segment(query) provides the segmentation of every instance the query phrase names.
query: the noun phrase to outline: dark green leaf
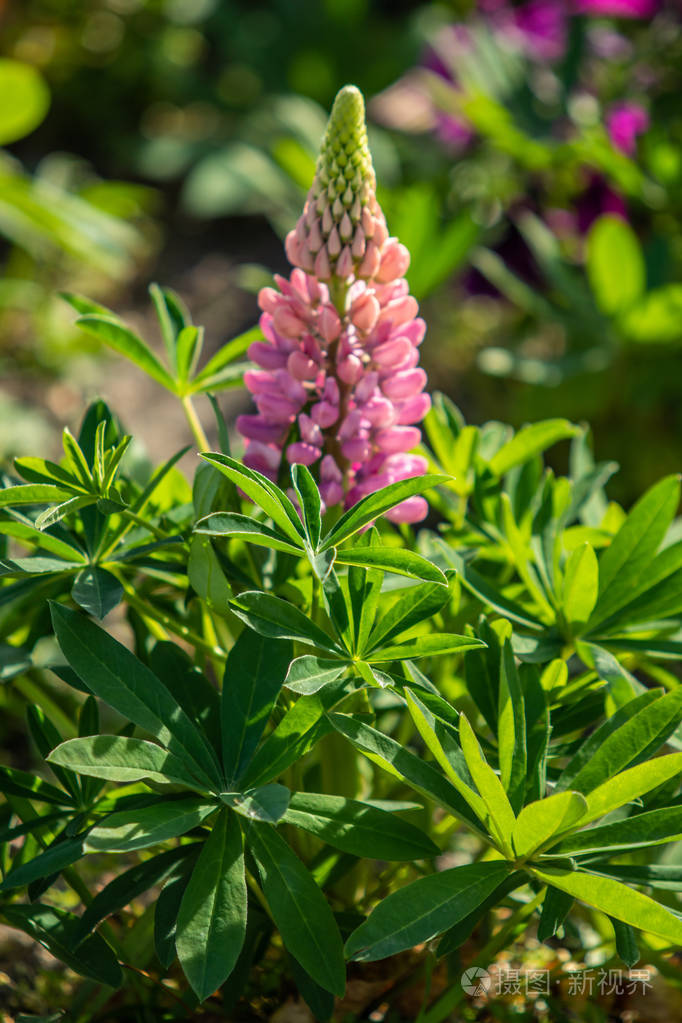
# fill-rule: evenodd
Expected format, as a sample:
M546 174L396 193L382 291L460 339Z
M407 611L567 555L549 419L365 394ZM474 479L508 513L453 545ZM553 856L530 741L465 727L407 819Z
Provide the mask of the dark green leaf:
M249 830L249 843L257 862L264 892L285 946L307 972L320 986L334 994L341 996L345 993L346 981L342 942L336 922L324 895L307 870L274 828L265 824L253 823Z
M224 809L218 817L204 845L183 896L177 919L176 946L182 968L200 1002L214 992L230 974L236 963L244 941L246 928L247 902L242 833L236 815Z
M203 820L216 810L216 805L204 803L195 798L184 798L172 800L165 799L152 805L113 813L89 832L86 844L86 851L128 852L149 847L182 835L199 826Z
M119 604L123 596L123 588L118 579L109 572L99 566L85 568L76 578L71 593L72 599L90 614L100 619L104 618L111 610Z

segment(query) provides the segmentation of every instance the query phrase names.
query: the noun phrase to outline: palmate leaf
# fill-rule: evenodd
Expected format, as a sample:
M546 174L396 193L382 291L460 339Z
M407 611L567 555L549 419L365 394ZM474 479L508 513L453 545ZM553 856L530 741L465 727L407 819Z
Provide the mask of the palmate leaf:
M182 898L178 915L175 942L181 966L199 1000L204 1000L218 988L232 972L242 947L246 931L247 901L242 832L235 814L224 809L218 817L202 849Z
M257 863L264 893L285 946L307 972L320 986L334 994L341 996L345 993L346 979L342 940L335 919L324 895L302 863L275 829L265 824L253 823L249 828L248 841Z
M386 958L433 938L450 928L476 909L509 874L512 868L506 861L490 861L451 868L419 879L392 893L373 910L366 922L356 929L346 943L346 954L351 960L366 962Z

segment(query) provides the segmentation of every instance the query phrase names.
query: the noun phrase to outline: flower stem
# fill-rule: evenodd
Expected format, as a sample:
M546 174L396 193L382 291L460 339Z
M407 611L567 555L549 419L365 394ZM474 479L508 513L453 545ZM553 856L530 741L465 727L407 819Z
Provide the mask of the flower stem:
M210 445L200 421L195 409L190 395L185 395L181 400L187 421L197 444L198 448L202 451L209 451Z

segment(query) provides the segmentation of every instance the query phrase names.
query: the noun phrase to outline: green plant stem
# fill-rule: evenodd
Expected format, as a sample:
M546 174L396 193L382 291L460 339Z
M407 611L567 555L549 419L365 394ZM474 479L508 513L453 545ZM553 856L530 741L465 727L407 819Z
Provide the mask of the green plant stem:
M467 968L479 967L487 968L501 950L514 941L526 928L535 910L542 902L547 888L543 888L532 900L517 909L502 927L484 947L475 959ZM422 1023L442 1023L463 1000L465 993L460 983L456 982L435 1004L422 1018Z
M253 874L246 867L245 873L247 884L271 921L275 923L273 915L266 898L261 888Z
M180 399L188 423L198 447L202 451L208 451L210 447L208 440L195 409L190 395L186 395Z
M126 602L145 618L153 620L160 624L169 632L180 637L197 649L201 650L210 656L218 658L222 661L226 660L227 652L222 648L207 641L201 636L194 632L182 623L175 620L168 615L146 603L137 596L133 588L129 584L124 583Z

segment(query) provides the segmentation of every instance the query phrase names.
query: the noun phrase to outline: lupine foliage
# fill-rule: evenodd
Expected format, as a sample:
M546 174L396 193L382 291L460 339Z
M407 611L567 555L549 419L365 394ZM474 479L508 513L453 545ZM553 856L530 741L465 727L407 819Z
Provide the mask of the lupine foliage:
M45 767L34 773L8 766L0 769L2 861L0 917L104 990L136 983L139 968L160 982L179 967L186 979L169 1018L183 1018L218 991L226 1015L268 962L278 960L318 1019L329 1019L346 988L346 961L377 961L423 944L449 962L484 920L493 928L502 907L544 939L611 918L606 938L627 966L682 945L682 867L658 855L682 838L682 692L675 669L682 654L682 555L678 477L664 478L628 512L605 497L614 464L594 464L587 430L559 418L513 430L498 422L469 426L451 401L437 394L424 422L425 441L414 454L427 472L381 485L325 512L324 479L303 464L279 467L276 481L231 454L226 426L213 399L221 451L208 452L191 396L234 384L245 368L237 360L257 334L234 338L197 374L201 336L173 294L153 289L168 365L109 311L70 295L83 327L130 359L179 398L202 453L191 487L175 465L183 451L150 474L143 471L114 413L100 400L87 410L77 437L65 429L63 459L19 458L0 489L2 678L26 704L27 729ZM428 517L419 529L389 522L391 510L417 497L428 501ZM447 1018L462 993L454 986L427 1012L430 1023ZM544 466L545 451L571 443L566 475ZM89 891L90 863L100 864L108 879ZM440 858L455 851L457 866Z

